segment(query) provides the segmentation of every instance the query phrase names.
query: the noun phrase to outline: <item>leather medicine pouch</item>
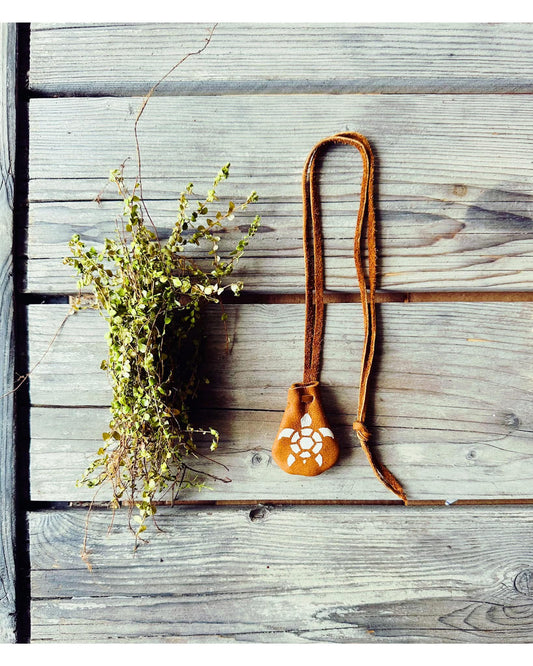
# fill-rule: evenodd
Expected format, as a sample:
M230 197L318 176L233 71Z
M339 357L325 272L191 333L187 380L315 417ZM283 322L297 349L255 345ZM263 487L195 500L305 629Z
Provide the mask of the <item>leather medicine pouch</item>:
M350 145L358 150L363 162L360 201L354 232L354 256L364 320L364 335L357 415L353 427L360 445L376 475L384 485L406 502L406 497L401 485L388 469L380 463L368 445L370 434L364 423L366 412L368 383L376 345L376 313L375 302L376 280L376 228L373 195L374 173L374 160L369 142L363 135L353 132L346 132L323 139L313 149L306 160L303 171L303 228L305 271L305 328L303 381L290 385L287 404L272 450L273 459L281 469L290 474L315 476L331 468L339 458L339 446L326 418L320 395L320 372L324 330L324 270L323 245L318 188L318 159L322 151L332 144ZM361 243L365 221L368 256L368 270L365 269Z

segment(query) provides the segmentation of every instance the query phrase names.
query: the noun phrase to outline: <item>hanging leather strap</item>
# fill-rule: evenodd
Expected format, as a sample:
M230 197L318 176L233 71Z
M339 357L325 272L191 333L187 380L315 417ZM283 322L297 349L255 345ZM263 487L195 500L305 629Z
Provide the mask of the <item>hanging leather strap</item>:
M376 309L375 304L377 251L376 246L376 226L373 196L374 180L374 160L370 144L364 136L354 132L345 132L323 139L313 148L306 161L303 172L303 229L306 278L305 287L305 301L306 305L305 326L304 383L319 381L324 332L324 275L323 242L318 185L318 156L325 147L332 144L345 144L355 147L361 155L363 166L359 208L357 216L354 238L354 257L364 318L364 334L357 416L353 426L361 446L367 457L372 468L381 482L407 503L405 492L400 483L386 467L378 462L368 445L371 434L364 424L366 413L368 384L376 345ZM360 248L365 218L366 222L368 257L368 280L365 272L364 259Z

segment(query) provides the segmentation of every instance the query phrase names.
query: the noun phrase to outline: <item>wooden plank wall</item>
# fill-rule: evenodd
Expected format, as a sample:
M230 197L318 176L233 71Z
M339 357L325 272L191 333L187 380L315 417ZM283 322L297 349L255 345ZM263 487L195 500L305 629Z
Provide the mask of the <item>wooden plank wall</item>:
M221 344L208 350L213 378L197 415L223 432L219 456L233 482L183 497L188 505L162 511L160 532L134 558L123 516L107 536L108 512L98 509L91 520L92 574L79 557L89 492L74 486L105 430L109 390L99 366L105 355L103 322L88 311L69 318L50 351L48 345L69 308L59 301L73 291L73 278L61 263L69 237L77 232L97 246L113 229L118 205L109 187L95 203L109 170L134 155L133 124L142 96L182 56L201 45L209 26L196 24L48 25L31 26L29 207L24 294L28 307L30 366L41 360L31 379L31 493L32 641L172 641L527 642L530 636L532 551L529 536L533 429L531 355L533 216L532 26L528 24L219 25L207 50L174 72L151 99L139 127L147 202L164 232L171 224L177 194L191 179L202 193L222 163L233 162L224 200L259 191L262 226L238 269L247 289L241 302L228 305L232 353ZM302 366L304 268L302 254L300 175L307 152L322 137L346 129L365 133L375 149L378 163L380 343L369 416L378 453L405 485L410 500L440 505L401 507L374 477L352 433L363 330L351 250L360 165L346 148L328 152L322 175L328 303L323 381L327 409L342 445L341 464L315 480L286 476L271 462L270 451L290 384L300 378ZM226 249L242 232L230 227L220 244ZM524 505L459 506L506 500ZM217 332L218 312L211 312L208 324ZM218 472L217 464L198 462L206 472Z
M0 397L0 476L0 643L15 642L15 480L14 401L13 391L15 363L13 339L14 316L13 301L13 264L12 260L15 148L15 92L16 70L16 26L0 23Z

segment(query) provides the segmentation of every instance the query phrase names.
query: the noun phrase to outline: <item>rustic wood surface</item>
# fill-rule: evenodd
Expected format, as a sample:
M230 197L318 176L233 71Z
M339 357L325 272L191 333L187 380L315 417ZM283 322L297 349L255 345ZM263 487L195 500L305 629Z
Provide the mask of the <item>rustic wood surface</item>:
M405 484L410 499L531 498L533 408L530 366L532 303L476 303L388 304L379 305L381 339L369 421L375 428L375 448ZM227 355L221 313L216 306L207 313L206 327L214 341L206 351L210 383L200 404L212 407L198 416L201 422L217 424L222 433L222 444L214 458L229 467L229 473L219 466L199 460L197 468L234 479L230 484L214 483L212 492L187 494L189 499L394 499L373 475L350 427L355 417L362 338L362 315L359 303L328 304L322 375L323 395L330 418L343 447L343 463L315 479L287 476L271 461L270 450L280 422L290 384L301 379L303 354L304 305L227 305L231 353ZM100 364L106 356L104 320L92 310L70 316L50 351L42 358L69 308L64 305L34 305L29 308L31 364L41 361L31 378L32 422L32 498L38 500L91 500L94 491L76 489L73 484L98 447L109 417L110 387ZM101 490L99 499L110 496Z
M379 307L380 338L369 417L377 452L417 501L524 501L533 499L531 328L533 283L532 98L533 24L218 25L208 50L179 67L158 89L139 125L145 195L164 236L171 226L179 192L192 180L199 197L207 191L219 167L231 160L231 179L221 187L222 205L258 190L262 228L238 266L251 300L278 299L303 291L300 178L304 159L316 141L338 131L355 130L367 135L377 155L379 286L389 298L420 298L450 291L465 302L383 303ZM31 378L31 634L34 642L450 642L483 643L531 642L532 576L529 506L377 506L396 499L376 480L353 435L362 338L361 305L353 303L328 304L322 383L328 413L342 446L341 464L314 480L286 475L271 462L270 453L290 384L302 377L303 304L242 302L227 305L231 353L227 355L218 309L207 314L216 343L207 351L207 368L212 379L196 417L222 430L222 444L214 457L229 469L199 458L197 468L233 479L201 494L180 495L188 505L160 508L161 533L152 530L150 544L132 555L133 540L121 511L109 536L110 512L97 508L91 516L89 542L94 567L91 574L79 557L87 510L66 504L91 500L93 492L74 487L107 426L110 389L99 366L105 355L105 322L93 312L71 316L49 350L68 305L29 305L30 367L39 362ZM35 24L31 33L29 210L25 299L74 293L75 280L61 262L73 232L97 247L113 230L119 208L107 174L129 157L125 174L135 177L133 124L144 93L185 54L200 47L207 33L208 24ZM328 151L322 170L327 288L354 293L356 286L351 245L361 166L349 149ZM223 235L223 249L236 242L249 218L244 217ZM487 295L510 302L466 302ZM340 505L343 501L375 503L371 506ZM217 501L239 506L196 506ZM0 474L12 473L7 460Z
M15 483L14 462L15 458L13 396L10 392L14 385L12 245L13 233L13 206L15 150L15 89L16 67L16 27L12 24L0 24L0 397L0 476L0 643L15 642L15 564L14 559L15 537Z
M204 195L218 168L230 160L233 164L230 179L221 190L222 196L239 201L255 189L259 194L263 225L239 270L250 289L281 292L302 290L304 278L301 236L301 169L307 153L318 139L345 129L363 131L375 148L378 158L380 253L379 286L389 290L431 290L532 289L532 162L533 101L531 96L517 95L294 95L220 96L152 98L139 127L146 197L151 197L155 221L165 229L172 224L178 194L192 180L198 197ZM76 230L95 245L112 232L121 208L109 202L100 207L93 200L105 186L109 171L135 155L132 127L140 102L138 98L33 99L31 106L30 213L27 290L39 293L63 293L75 290L72 271L61 264L68 238ZM334 289L354 290L352 239L361 166L355 151L342 147L330 151L324 160L321 183L324 200L328 287ZM108 185L101 197L114 198L113 186ZM240 233L229 229L226 248ZM125 172L133 178L136 171L132 160ZM196 155L193 163L182 155Z
M236 91L241 93L348 92L532 92L531 70L533 66L532 25L523 23L397 24L238 24L220 23L215 30L209 49L199 59L190 59L158 88L162 94L217 93ZM127 95L142 94L184 55L199 48L213 24L106 24L35 24L32 29L30 87L37 94Z
M90 544L94 568L90 573L79 556L86 515L85 510L51 511L30 513L32 573L32 625L34 642L134 641L139 642L414 642L485 643L530 642L533 601L531 558L533 517L529 507L396 507L310 506L274 507L242 507L180 508L161 512L159 523L164 532L152 534L151 543L132 554L132 537L121 515L108 536L110 513L105 511L92 512Z

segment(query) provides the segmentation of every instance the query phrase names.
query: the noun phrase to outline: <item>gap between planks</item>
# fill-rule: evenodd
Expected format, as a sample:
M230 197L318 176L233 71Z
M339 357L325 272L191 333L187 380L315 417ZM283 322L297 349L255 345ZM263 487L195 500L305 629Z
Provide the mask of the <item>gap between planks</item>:
M513 96L533 95L531 84L517 84L513 90L509 89L509 83L505 81L490 87L479 89L456 90L452 88L448 90L434 89L431 83L427 84L422 83L419 88L412 90L404 90L400 88L395 88L380 90L353 90L354 83L338 84L333 94L339 94L356 97L365 97L382 94L404 96L411 95L415 97L420 95L449 96L484 96L488 94L512 97ZM289 89L283 83L256 91L237 83L232 85L230 80L212 89L200 89L197 84L182 83L179 95L173 90L162 90L157 93L158 97L194 96L198 97L247 96L255 94L276 96L285 95L320 95L329 94L321 90L310 89L308 83L303 83L299 86L292 84ZM88 92L52 92L29 90L27 99L93 99L102 98L121 99L130 97L138 99L147 95L133 88L120 91L102 89Z
M173 502L155 502L156 507L170 507L174 506L195 507L224 506L246 507L271 506L392 506L405 506L401 500L356 500L340 499L332 500L316 499L264 499L224 500L192 500L177 500ZM459 499L409 500L405 507L418 506L443 506L447 507L458 506L516 506L533 504L533 498L495 498L493 499ZM51 501L33 500L28 503L27 510L33 512L54 510L63 511L69 509L109 510L109 502L74 501L70 502L61 501L57 502ZM127 508L133 503L127 502L121 502L121 509Z
M441 292L376 292L376 303L402 303L459 302L533 302L533 291L520 291L504 292L500 291L458 292ZM221 300L225 302L252 304L263 304L278 303L282 304L305 303L305 293L289 293L285 294L263 293L244 293L236 299L231 294ZM348 303L361 301L360 294L353 292L329 291L325 290L324 295L324 303Z
M425 292L393 292L377 291L376 296L376 303L423 303L446 302L533 302L533 291L447 291ZM224 293L220 299L223 303L246 304L298 304L305 303L305 292L283 293L243 292L238 298L229 293ZM79 294L53 294L25 293L19 292L18 297L19 302L27 305L69 302L73 303ZM324 303L357 303L361 301L360 293L351 292L334 291L324 290ZM82 294L82 298L86 301L94 300L90 294Z

